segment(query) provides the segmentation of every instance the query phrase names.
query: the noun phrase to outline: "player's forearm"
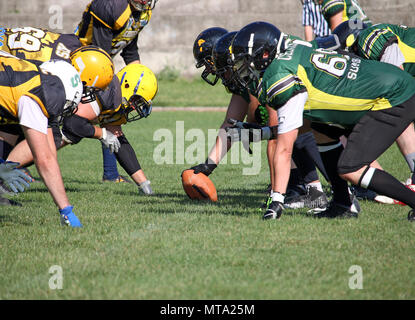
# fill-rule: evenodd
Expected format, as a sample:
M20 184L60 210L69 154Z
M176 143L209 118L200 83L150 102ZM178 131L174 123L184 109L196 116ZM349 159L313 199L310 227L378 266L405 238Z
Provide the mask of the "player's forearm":
M52 151L49 145L47 136L33 129L23 128L27 142L33 155L36 167L41 177L49 191L55 203L60 210L70 205L65 190L59 166L56 155Z
M312 26L305 26L304 28L305 40L310 42L311 41L314 39L314 34Z

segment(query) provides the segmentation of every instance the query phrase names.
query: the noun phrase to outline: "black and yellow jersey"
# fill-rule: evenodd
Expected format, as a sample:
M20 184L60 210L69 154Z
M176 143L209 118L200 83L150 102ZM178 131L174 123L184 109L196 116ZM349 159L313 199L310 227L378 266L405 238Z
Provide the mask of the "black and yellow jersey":
M100 109L100 113L97 120L93 123L103 125L109 124L110 125L121 125L127 123L126 118L123 112L123 108L121 107L122 101L122 95L120 83L118 77L114 76L113 79L107 88L103 91L98 92L96 95L98 104Z
M82 45L77 36L73 34L64 34L54 33L44 29L29 27L25 27L21 28L6 28L0 29L2 39L0 42L0 49L9 53L17 57L31 62L37 64L54 59L64 60L70 63L70 53L82 46Z
M54 75L46 74L40 71L36 65L24 60L19 59L8 54L0 52L0 124L8 124L19 123L18 112L18 102L21 97L25 95L33 99L40 107L44 115L48 118L57 116L62 112L66 100L64 87L60 79Z
M93 0L86 8L81 21L76 30L75 33L80 39L83 45L95 45L103 49L113 57L120 52L126 64L139 59L137 41L138 35L143 28L147 25L151 18L152 12L150 9L142 12L132 10L128 0Z

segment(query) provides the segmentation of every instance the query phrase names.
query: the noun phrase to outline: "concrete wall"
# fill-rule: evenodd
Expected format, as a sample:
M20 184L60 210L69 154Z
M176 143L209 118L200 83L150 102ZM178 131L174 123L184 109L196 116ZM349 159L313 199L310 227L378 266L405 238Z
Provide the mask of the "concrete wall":
M258 0L254 1L242 0L158 0L151 22L142 32L139 38L139 45L142 62L157 73L168 65L178 68L184 75L191 75L197 72L194 66L192 51L193 41L202 30L214 26L221 26L231 31L239 29L248 23L259 20L273 23L285 32L300 36L304 35L301 23L301 5L299 0ZM0 25L13 27L24 26L35 26L53 29L58 32L72 32L78 23L85 8L91 0L69 0L65 1L53 0L0 0ZM360 3L374 23L385 22L415 26L415 0L359 0ZM123 63L120 58L115 58L117 68L122 67ZM63 18L60 20L60 12Z

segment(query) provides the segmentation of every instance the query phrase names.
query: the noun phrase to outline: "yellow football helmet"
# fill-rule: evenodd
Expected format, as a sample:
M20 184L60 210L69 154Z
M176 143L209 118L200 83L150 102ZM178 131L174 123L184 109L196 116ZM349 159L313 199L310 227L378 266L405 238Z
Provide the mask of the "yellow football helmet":
M157 80L153 72L147 67L141 64L129 64L117 73L117 77L119 78L120 82L123 100L122 107L125 118L129 122L148 117L150 115L152 108L152 102L158 91L158 87ZM134 110L136 114L133 113Z
M90 45L81 47L72 52L70 56L71 62L72 64L79 73L84 87L84 94L82 100L83 103L88 103L95 100L95 93L101 90L105 90L106 88L112 80L114 75L114 65L110 56L102 49L95 46Z

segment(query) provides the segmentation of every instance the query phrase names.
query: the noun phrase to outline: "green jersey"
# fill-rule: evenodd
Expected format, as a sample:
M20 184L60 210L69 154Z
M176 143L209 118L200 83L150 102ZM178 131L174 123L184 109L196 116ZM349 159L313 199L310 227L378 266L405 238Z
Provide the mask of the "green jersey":
M405 59L404 69L413 76L415 76L415 28L409 28L405 26L401 26L390 24L377 24L361 31L358 38L355 51L358 55L367 59L376 60L381 60L383 54L387 47L393 43L397 43Z
M259 100L261 104L270 106L276 109L286 105L289 100L300 93L307 92L308 97L304 107L303 115L312 121L337 124L346 127L353 127L368 110L375 111L385 109L398 105L410 99L415 93L415 82L409 74L392 65L375 61L361 59L357 56L343 55L336 52L321 49L315 50L304 45L292 44L285 53L274 60L266 70L260 82L258 89Z
M357 19L361 20L367 24L371 25L371 22L366 15L359 4L357 0L323 0L321 6L321 11L325 19L329 22L331 17L342 11L342 22L350 20Z

